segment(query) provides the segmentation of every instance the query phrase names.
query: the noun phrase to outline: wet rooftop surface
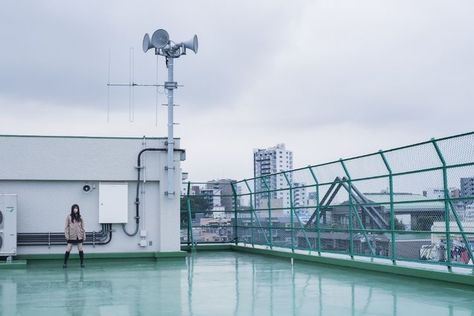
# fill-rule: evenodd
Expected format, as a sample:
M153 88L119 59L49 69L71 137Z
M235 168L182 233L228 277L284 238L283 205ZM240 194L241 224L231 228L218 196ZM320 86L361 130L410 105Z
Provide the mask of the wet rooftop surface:
M88 261L85 269L79 269L77 261L71 261L68 269L63 269L60 262L33 262L24 270L0 270L0 315L110 315L114 316L131 315L351 315L474 315L474 288L433 281L324 266L296 261L292 265L289 259L284 259L226 251L213 252L199 252L181 260L143 261Z

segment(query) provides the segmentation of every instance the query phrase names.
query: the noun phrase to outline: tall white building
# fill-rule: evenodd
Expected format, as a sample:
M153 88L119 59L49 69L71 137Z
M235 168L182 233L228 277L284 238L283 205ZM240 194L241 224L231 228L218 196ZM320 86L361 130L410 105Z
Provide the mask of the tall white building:
M295 182L293 183L294 191L293 189L294 201L294 206L297 207L307 206L309 198L307 192L305 185L305 183L299 183Z
M265 149L254 149L254 176L259 177L293 169L293 153L285 148L285 144L279 144L275 146ZM270 177L265 179L267 187L261 178L255 181L254 188L256 192L267 191L269 187L271 191L284 188L288 188L288 184L283 174ZM290 197L289 190L271 192L270 197L271 200L281 200L283 207L288 208L290 207ZM265 201L268 201L268 194L264 193L256 195L256 202L257 208L265 208L267 206ZM294 183L291 173L287 174L290 183Z

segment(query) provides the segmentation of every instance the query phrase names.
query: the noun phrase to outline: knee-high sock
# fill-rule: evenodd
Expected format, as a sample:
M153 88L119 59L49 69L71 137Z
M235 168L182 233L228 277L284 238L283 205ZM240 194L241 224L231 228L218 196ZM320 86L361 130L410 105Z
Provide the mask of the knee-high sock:
M79 251L80 261L81 264L83 264L84 258L84 252L83 251Z
M68 251L65 252L64 260L64 264L68 264L67 263L69 256L70 252Z

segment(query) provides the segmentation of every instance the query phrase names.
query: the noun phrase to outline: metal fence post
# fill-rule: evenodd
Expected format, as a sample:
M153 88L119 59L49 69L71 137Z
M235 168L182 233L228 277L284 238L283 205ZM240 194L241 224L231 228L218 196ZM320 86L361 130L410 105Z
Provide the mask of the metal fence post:
M346 167L342 159L342 158L339 160L346 174L349 190L349 239L350 237L349 246L349 251L351 259L355 258L354 257L353 240L353 221L352 210L353 206L352 197L352 185L350 177L346 169Z
M254 232L253 219L255 215L255 221L262 231L264 237L267 243L268 244L269 244L268 240L267 235L261 224L256 211L255 212L257 200L257 192L252 193L252 189L250 189L250 187L246 179L244 182L248 189L250 193L250 217L252 221L252 247L254 247ZM252 200L252 194L254 195L254 199L252 203ZM255 177L254 180L255 182Z
M273 249L273 241L272 222L272 218L271 199L270 187L266 182L265 177L262 177L262 180L267 190L267 204L268 208L269 228L269 239L270 249Z
M348 180L349 198L350 209L354 212L355 216L357 219L361 230L367 242L367 244L371 252L372 256L376 256L376 252L372 245L369 237L365 228L365 226L360 217L357 209L353 203L352 200L352 179L349 172L348 171L347 167L342 159L341 158L341 163L345 173Z
M309 170L314 181L316 186L315 195L316 193L316 223L317 243L317 247L318 255L321 255L321 248L320 227L320 215L319 194L319 183L315 174L311 166L308 166Z
M293 218L294 214L293 196L293 192L291 183L288 178L285 171L284 173L283 171L283 176L284 176L289 186L290 200L290 218L291 238L291 249L293 253L294 251L294 216Z
M250 204L251 212L250 210L251 227L250 225L251 233L251 242L253 248L254 246L254 234L253 211L252 213L253 208L253 204L254 204L252 195L252 191L250 188L246 179L244 179L244 182L246 186L249 191L250 195Z
M392 170L384 153L381 149L379 152L389 174L389 183L390 205L390 214L391 236L391 240L392 238L391 247L391 259L393 264L396 264L396 244L395 225L394 202L393 181L393 177Z
M289 179L286 174L287 173L283 173L287 183L290 189L290 207L292 211L292 218L296 217L297 220L301 227L306 241L309 249L311 252L311 245L307 236L306 232L302 223L298 215L295 210L294 199L293 187ZM292 233L294 230L294 221L293 219L292 221ZM294 234L292 234L292 238L294 238ZM293 240L292 243L293 245Z
M187 190L187 194L186 199L188 215L188 248L191 242L191 249L194 250L194 244L192 226L192 214L190 196L190 181L188 181Z
M435 139L433 138L431 141L442 164L443 180L444 199L445 211L445 216L446 238L446 246L447 266L449 271L453 270L452 269L451 256L451 244L450 227L449 204L449 193L447 177L447 172L446 163L443 156L441 151L437 144Z
M230 184L232 189L233 194L234 206L234 241L235 245L238 245L238 230L237 232L238 226L238 209L237 200L238 202L237 195L237 190L235 187L235 182L231 182Z

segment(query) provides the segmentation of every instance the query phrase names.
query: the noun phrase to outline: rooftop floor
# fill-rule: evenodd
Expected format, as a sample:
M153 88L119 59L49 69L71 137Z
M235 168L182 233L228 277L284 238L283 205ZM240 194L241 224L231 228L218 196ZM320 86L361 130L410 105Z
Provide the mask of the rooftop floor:
M190 253L186 259L160 260L119 261L89 260L85 269L79 269L77 261L71 261L68 269L63 269L58 261L33 261L23 270L0 270L0 315L168 315L393 315L474 315L474 291L472 287L440 282L348 269L295 261L293 265L289 259L279 258L228 251Z

